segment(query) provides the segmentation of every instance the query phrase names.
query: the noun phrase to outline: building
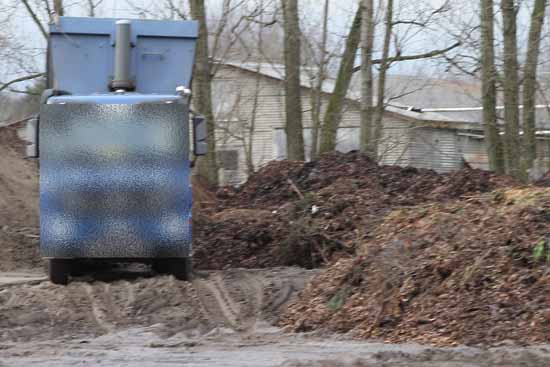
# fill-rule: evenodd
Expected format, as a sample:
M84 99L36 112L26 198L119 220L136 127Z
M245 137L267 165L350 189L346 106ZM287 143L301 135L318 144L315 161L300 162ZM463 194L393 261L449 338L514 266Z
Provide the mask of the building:
M402 105L423 113L436 113L456 122L482 126L483 116L481 89L481 81L474 79L433 79L408 76L401 76L391 75L389 79L386 95L392 97L401 96L395 99ZM534 179L550 170L550 107L549 100L550 82L549 73L543 73L538 74L535 113L537 144L537 158L534 168L530 170L530 176ZM497 114L497 122L504 131L504 107L503 94L499 93L496 110ZM520 105L520 125L522 122L522 105ZM486 155L484 144L481 154ZM483 142L483 134L479 138Z
M221 182L228 184L237 184L246 180L251 162L256 170L271 160L286 158L284 91L284 69L280 66L267 64L226 62L217 64L216 76L213 80L213 102L217 125L216 139L219 157ZM482 129L479 123L456 121L442 114L431 112L423 112L395 104L387 106L383 119L384 130L380 148L380 163L430 168L440 172L447 172L462 167L466 159L474 167L487 168L487 158L484 151ZM344 152L358 149L360 114L358 96L351 93L346 100L342 119L338 133L337 149ZM305 72L302 78L302 96L304 136L307 153L311 142L311 120L312 82ZM326 107L334 84L328 81L324 84L322 96L322 108Z

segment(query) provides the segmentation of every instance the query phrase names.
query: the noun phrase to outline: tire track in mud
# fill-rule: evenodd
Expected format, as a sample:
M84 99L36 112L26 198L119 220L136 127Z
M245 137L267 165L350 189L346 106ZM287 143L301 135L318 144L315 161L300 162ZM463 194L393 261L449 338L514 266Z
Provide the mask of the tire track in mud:
M238 328L238 316L240 311L233 303L224 291L224 287L219 285L220 280L218 275L214 275L209 280L197 280L193 281L193 285L198 295L202 307L209 321L214 325L234 328Z
M229 327L237 331L247 333L253 333L256 329L258 321L272 321L277 319L281 310L296 293L304 287L306 280L314 273L302 269L292 268L278 268L258 270L230 269L225 271L211 272L206 279L197 279L192 282L206 317L216 326Z
M164 335L173 335L180 332L206 334L217 328L223 327L248 335L276 320L288 302L313 274L312 271L295 268L273 268L259 270L237 269L208 272L206 278L198 278L190 283L179 281L170 276L162 276L105 282L94 280L85 281L76 279L67 286L57 286L45 281L41 283L4 286L0 285L0 342L7 340L45 340L60 337L82 337L108 334L132 327L145 327L157 325L156 330Z
M222 272L217 272L211 273L207 279L202 279L193 281L193 285L198 295L203 309L207 315L208 319L215 325L229 327L237 331L242 332L250 331L254 326L258 318L261 317L260 313L263 300L263 294L265 286L265 281L262 275L253 273L254 271L238 269L233 269Z
M90 303L91 308L91 312L93 316L96 323L105 331L109 333L114 332L116 328L112 323L108 321L108 311L110 310L105 311L105 302L101 303L97 302L94 287L88 284L81 284L84 290L88 296ZM104 291L104 297L106 292Z

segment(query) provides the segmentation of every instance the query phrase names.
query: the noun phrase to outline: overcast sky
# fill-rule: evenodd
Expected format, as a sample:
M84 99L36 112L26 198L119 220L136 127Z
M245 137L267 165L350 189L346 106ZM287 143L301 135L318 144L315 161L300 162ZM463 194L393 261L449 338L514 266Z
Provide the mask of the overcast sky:
M0 5L6 6L18 3L19 10L14 13L10 13L9 26L4 28L4 32L12 35L16 32L18 42L28 49L35 49L37 53L44 48L45 43L42 36L19 0L0 0ZM98 17L133 18L142 16L150 18L151 14L144 13L140 14L134 6L138 6L149 12L156 13L159 18L161 12L155 10L163 7L158 4L163 4L163 0L104 0L96 11ZM346 34L359 0L331 0L329 25L329 29L334 41ZM322 13L322 0L299 0L303 26L320 30L320 24ZM445 46L445 36L441 35L442 40L434 39L433 33L427 38L420 34L408 42L406 52L414 52L437 43L441 46ZM65 0L66 8L66 15L75 16L86 16L88 0ZM419 65L411 63L402 63L393 67L391 72L396 73L411 74L418 73ZM210 19L217 19L223 0L207 0L207 11ZM14 74L18 69L17 65L9 64L4 60L0 60L0 71L3 75L0 80L5 80ZM36 57L36 69L41 69L43 57ZM423 71L431 69L429 62L422 62ZM172 2L181 4L186 8L187 0L174 0ZM423 3L432 3L436 5L444 0L430 0ZM397 0L396 9L405 7ZM400 0L402 4L410 4L415 3L404 0ZM267 3L279 0L263 0ZM38 0L32 0L30 2L42 3ZM165 15L169 14L165 11Z
M26 60L32 70L21 71L21 67L7 58L0 59L0 82L30 71L41 71L43 67L45 40L19 0L0 0L0 11L17 3L17 12L0 12L0 35L15 37L18 43L31 55ZM450 22L441 22L430 30L414 34L405 42L403 53L408 54L428 51L432 49L443 48L454 42L448 35L460 24L477 21L477 0L450 0L451 10L446 14ZM96 16L101 17L128 18L160 18L169 16L164 0L103 0L96 10ZM357 6L358 0L331 0L330 4L329 31L334 45L339 40L342 45L342 37L346 35ZM426 60L413 62L395 63L389 71L394 74L447 76L442 65ZM323 0L299 0L302 20L302 30L320 31ZM425 0L419 1L395 0L396 18L403 19L415 18L415 12L422 14L423 9L437 8L447 0ZM88 0L64 0L66 7L66 16L86 16ZM221 11L223 0L206 0L209 21L215 22ZM528 21L530 8L525 4L520 14L520 23ZM527 28L519 24L520 36L519 48L524 47L525 42L521 42L522 37L526 38ZM171 0L186 9L188 0ZM249 6L261 0L247 0ZM277 2L281 0L262 0L264 3ZM29 0L33 3L41 4L43 0ZM381 26L377 32L379 38L382 34L383 30ZM46 18L46 14L42 12L41 17ZM28 62L35 59L34 65ZM145 9L142 13L137 8ZM501 15L496 14L497 21ZM545 33L547 40L549 31Z

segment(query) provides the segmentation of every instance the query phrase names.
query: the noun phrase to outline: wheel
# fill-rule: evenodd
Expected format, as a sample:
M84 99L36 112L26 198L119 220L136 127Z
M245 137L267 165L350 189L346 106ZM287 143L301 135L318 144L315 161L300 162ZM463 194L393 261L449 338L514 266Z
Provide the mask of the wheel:
M159 274L170 274L174 276L178 280L190 281L192 277L192 258L166 258L164 259L154 259L152 266L154 271Z
M70 272L71 266L70 260L66 259L49 259L49 268L48 270L49 274L49 278L52 283L62 285L67 285Z

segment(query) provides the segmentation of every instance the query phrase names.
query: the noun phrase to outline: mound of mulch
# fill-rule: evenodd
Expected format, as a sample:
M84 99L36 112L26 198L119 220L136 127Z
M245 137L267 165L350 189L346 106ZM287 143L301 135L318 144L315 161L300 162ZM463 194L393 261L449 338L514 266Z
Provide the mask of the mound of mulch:
M428 200L435 200L439 201L457 198L466 195L490 191L496 188L519 185L517 181L507 176L501 176L485 171L467 168L447 174L439 174L432 170L410 167L380 166L367 156L358 152L343 153L331 152L321 156L319 160L313 162L279 161L271 162L255 173L239 189L223 188L219 191L220 198L225 199L228 206L267 207L280 205L299 196L293 186L297 188L301 193L316 192L333 184L342 178L355 180L360 187L369 187L382 193L398 197L399 203L412 205Z
M206 219L203 215L200 220L205 222L194 222L195 233L194 244L194 263L196 267L204 269L223 269L239 267L250 268L263 268L277 266L287 266L294 265L309 269L318 267L326 262L336 250L343 250L338 244L319 233L313 231L313 227L302 221L290 222L280 214L260 209L237 209L226 209Z
M543 187L550 187L550 172L545 173L545 174L535 181L532 183L536 186Z
M195 214L194 231L195 260L199 268L217 269L236 266L247 267L262 267L290 265L317 267L344 256L353 255L356 247L371 238L374 231L386 215L395 208L412 206L428 202L442 202L477 195L499 188L519 185L516 181L506 176L499 176L480 170L466 169L447 174L439 174L431 170L392 166L379 166L365 155L353 152L345 154L334 152L322 156L315 162L274 161L251 176L247 182L237 189L227 187L218 190L218 200L215 206L207 215Z
M339 260L318 275L301 294L298 301L290 307L281 324L293 331L327 330L350 333L356 337L381 339L387 342L407 342L414 341L439 345L482 344L510 341L525 344L550 342L550 231L548 224L550 217L550 189L523 188L496 192L458 201L434 203L393 211L374 232L371 239L358 248L358 257Z
M0 271L9 271L35 268L41 265L38 253L39 198L38 191L38 166L36 161L24 159L25 149L25 143L17 136L17 129L22 127L21 123L7 127L0 127Z

